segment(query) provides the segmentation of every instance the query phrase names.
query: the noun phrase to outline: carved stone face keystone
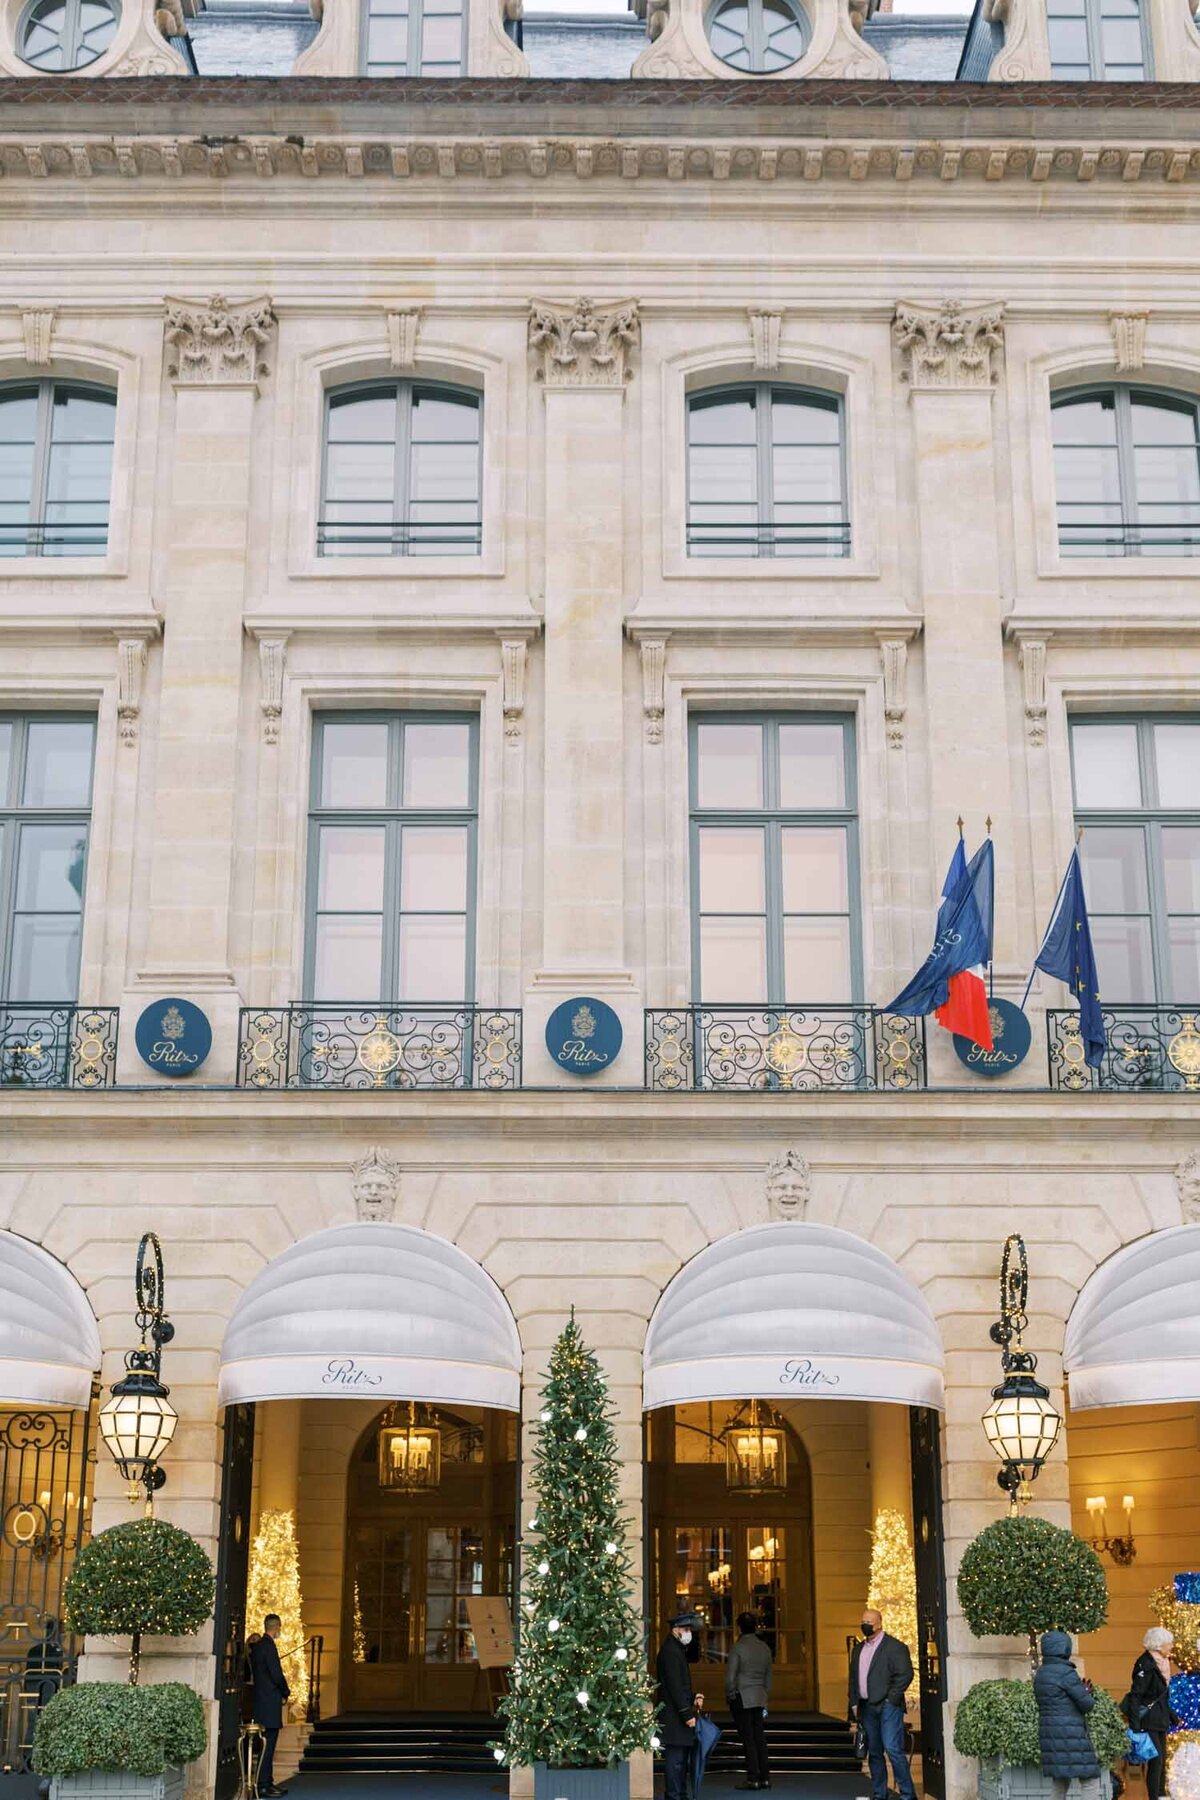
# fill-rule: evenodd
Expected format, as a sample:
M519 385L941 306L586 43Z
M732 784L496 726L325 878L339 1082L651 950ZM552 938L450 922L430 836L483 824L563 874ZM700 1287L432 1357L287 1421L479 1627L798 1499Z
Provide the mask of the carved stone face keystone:
M353 1188L357 1217L363 1222L390 1222L394 1214L400 1173L399 1166L377 1145L353 1166Z
M771 1161L766 1169L766 1186L769 1211L772 1217L803 1219L811 1196L812 1173L809 1163L797 1150L789 1149Z

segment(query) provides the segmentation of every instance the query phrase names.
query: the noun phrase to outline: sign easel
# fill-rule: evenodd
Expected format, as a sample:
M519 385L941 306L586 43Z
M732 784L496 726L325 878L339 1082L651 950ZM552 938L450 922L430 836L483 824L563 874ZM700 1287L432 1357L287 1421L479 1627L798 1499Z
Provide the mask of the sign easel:
M466 1602L468 1620L474 1640L477 1669L476 1696L478 1692L478 1680L483 1679L489 1711L495 1713L497 1704L506 1687L505 1674L514 1661L514 1638L512 1618L508 1602L504 1597L468 1596Z

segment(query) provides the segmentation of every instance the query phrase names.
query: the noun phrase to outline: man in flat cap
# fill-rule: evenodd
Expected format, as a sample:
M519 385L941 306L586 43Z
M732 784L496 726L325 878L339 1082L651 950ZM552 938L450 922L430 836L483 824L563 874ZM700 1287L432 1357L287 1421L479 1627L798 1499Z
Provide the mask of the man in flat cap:
M705 1624L701 1616L689 1611L672 1618L656 1662L659 1701L662 1709L661 1726L665 1773L664 1800L688 1800L697 1711L703 1704L703 1695L694 1693L687 1647L691 1644L694 1632Z

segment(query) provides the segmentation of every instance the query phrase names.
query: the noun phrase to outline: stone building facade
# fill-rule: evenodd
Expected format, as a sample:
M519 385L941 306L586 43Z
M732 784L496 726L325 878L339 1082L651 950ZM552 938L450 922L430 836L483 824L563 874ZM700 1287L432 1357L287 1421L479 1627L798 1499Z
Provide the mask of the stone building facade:
M819 0L791 80L731 80L693 0L652 8L631 80L588 85L529 78L511 17L479 7L460 80L365 80L359 14L329 0L291 75L261 83L169 72L196 63L184 18L126 16L91 81L31 72L13 11L0 86L0 393L27 406L5 446L35 443L43 510L17 492L0 523L0 707L14 753L5 828L86 831L86 860L39 901L5 862L1 1228L61 1263L98 1321L106 1387L132 1342L132 1255L145 1229L162 1239L174 1336L163 1365L180 1418L157 1511L228 1556L227 1337L249 1285L305 1238L352 1224L446 1239L498 1289L519 1337L520 1431L536 1422L539 1373L572 1305L611 1380L651 1631L671 1589L650 1517L643 1357L654 1310L692 1260L754 1227L824 1229L889 1259L945 1363L936 1471L948 1597L924 1646L948 1711L975 1678L1018 1667L1019 1646L969 1637L952 1590L962 1546L1005 1507L979 1420L1000 1370L990 1335L1003 1241L1022 1233L1033 1271L1027 1340L1062 1411L1067 1324L1088 1281L1123 1248L1187 1226L1142 1293L1121 1362L1153 1364L1156 1301L1197 1230L1194 937L1200 908L1200 493L1196 484L1195 27L1182 1L1156 0L1154 84L1052 83L1037 56L984 86L898 84L854 4ZM986 1079L885 1006L923 957L958 820L996 846L994 995L1019 1003L1081 821L1114 850L1088 865L1113 1046L1099 1076L1080 1065L1062 986L1039 975L1028 998L1033 1049L1011 1074ZM1121 1694L1157 1581L1195 1563L1200 1385L1194 1337L1164 1301L1175 1382L1130 1377L1119 1405L1074 1413L1035 1487L1035 1508L1092 1536L1088 1498L1134 1492L1141 1558L1111 1572L1112 1622L1085 1650L1093 1674ZM867 1587L870 1525L884 1506L912 1515L908 1419L887 1385L778 1403L807 1464L808 1700L841 1713L845 1645ZM249 1386L258 1445L251 1505L296 1516L307 1631L324 1636L326 1712L350 1691L347 1486L378 1403ZM746 1277L709 1315L715 1356L858 1353L844 1303L832 1338L795 1281L774 1327ZM161 1000L192 1002L213 1030L208 1060L184 1081L143 1060L134 1027ZM583 1001L616 1015L622 1049L586 1081L552 1059L546 1021ZM221 1632L148 1648L147 1671L221 1691ZM772 889L755 898L759 850L699 873L707 828L755 834ZM94 1471L94 1524L127 1517L124 1487L101 1449ZM1037 0L971 22L1028 44ZM121 63L133 23L168 59L147 73ZM681 1409L758 1394L697 1381ZM868 1341L891 1316L868 1296L858 1324ZM265 1324L249 1335L254 1356L284 1354ZM424 874L401 834L428 832ZM948 1792L973 1780L946 1748ZM380 991L337 992L372 967Z

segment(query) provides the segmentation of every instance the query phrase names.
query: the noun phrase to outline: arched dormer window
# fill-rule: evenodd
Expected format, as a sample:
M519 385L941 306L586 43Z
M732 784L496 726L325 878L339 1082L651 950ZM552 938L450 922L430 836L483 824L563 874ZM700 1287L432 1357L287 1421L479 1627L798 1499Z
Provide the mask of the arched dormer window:
M120 18L120 7L116 0L33 0L21 16L17 34L18 53L29 66L48 72L63 72L81 69L96 61L109 46L116 33Z
M1200 436L1197 400L1163 391L1120 384L1070 391L1052 401L1059 547L1065 557L1192 556L1200 553Z
M844 417L839 395L764 382L702 391L688 400L688 549L691 556L830 558L850 554L850 523L847 510Z
M791 0L714 0L707 17L707 35L714 54L733 68L752 74L772 74L793 65L804 55L811 37L807 16L802 7Z
M330 392L326 408L322 513L318 525L318 552L324 556L431 556L478 555L481 543L481 395L468 389L443 384L404 380L362 383Z
M1102 81L1141 81L1150 77L1149 58L1141 0L1048 0L1047 19L1052 75L1055 80Z
M112 390L86 384L45 380L0 385L0 555L9 558L56 556L103 556L107 545L116 397Z
M453 76L465 72L464 0L363 0L362 71L370 77Z

